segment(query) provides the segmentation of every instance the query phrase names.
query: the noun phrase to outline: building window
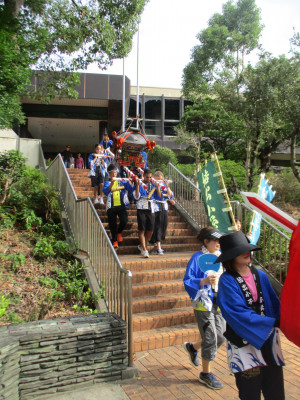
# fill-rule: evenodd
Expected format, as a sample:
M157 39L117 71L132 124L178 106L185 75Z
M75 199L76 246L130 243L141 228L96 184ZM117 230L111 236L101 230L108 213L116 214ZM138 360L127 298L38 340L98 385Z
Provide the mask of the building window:
M165 119L168 120L180 120L180 100L170 99L165 99Z
M132 98L131 97L130 102L128 116L131 118L136 118L137 115L135 114L137 113L136 108L136 103L137 105L136 99ZM141 116L141 101L139 101L139 116Z
M152 135L161 136L162 128L161 121L145 121L144 126L146 135Z
M145 118L148 119L156 120L161 119L161 98L159 97L145 97Z
M177 122L175 122L165 121L164 128L164 132L165 136L176 136L174 129L175 126L178 125L179 121Z

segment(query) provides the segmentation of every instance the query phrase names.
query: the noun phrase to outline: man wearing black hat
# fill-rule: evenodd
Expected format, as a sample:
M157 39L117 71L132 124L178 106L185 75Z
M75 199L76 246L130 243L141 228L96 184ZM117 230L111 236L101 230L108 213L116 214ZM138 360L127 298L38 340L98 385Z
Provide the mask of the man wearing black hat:
M260 247L250 244L247 238L241 231L237 231L220 237L221 254L215 262L222 262L225 271L220 278L217 302L227 323L224 335L228 341L227 350L228 364L235 377L240 399L247 400L259 400L262 392L266 400L281 400L285 398L282 366L284 362L281 350L279 334L280 301L273 289L266 274L262 271L251 266L251 252L260 250Z
M107 169L109 176L109 181L104 182L103 192L107 197L106 209L107 211L109 227L111 232L111 237L112 243L114 248L118 248L119 243L123 241L122 232L126 226L128 219L128 214L125 208L129 207L128 193L132 193L133 189L130 183L126 181L116 179L117 177L117 168L114 164L110 164ZM117 228L117 215L119 218L119 225Z

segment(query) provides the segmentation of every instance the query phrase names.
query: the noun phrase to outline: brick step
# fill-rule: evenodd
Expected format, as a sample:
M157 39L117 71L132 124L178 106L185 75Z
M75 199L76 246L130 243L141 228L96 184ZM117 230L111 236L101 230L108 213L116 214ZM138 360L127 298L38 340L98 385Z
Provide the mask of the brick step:
M186 236L180 235L182 236L167 236L162 243L162 248L166 248L167 245L174 245L186 243L189 244L198 244L198 248L199 246L199 242L195 236ZM129 247L135 246L137 247L140 243L138 236L132 236L134 237L126 236L124 234L123 242L119 243L120 248L124 246ZM150 246L147 246L148 250L149 250L154 253L156 250L153 246L149 245Z
M133 313L143 313L153 311L168 310L174 308L182 308L191 306L191 302L189 296L186 292L178 294L158 295L154 297L152 296L146 296L137 298L133 298Z
M167 237L168 238L183 237L190 236L195 237L192 230L185 228L187 229L170 229L168 226ZM130 229L125 229L122 233L123 238L132 238L137 236L137 225L134 229L134 226L132 225L131 224ZM110 237L110 233L109 229L108 224L105 224L105 227L108 234ZM165 241L162 242L165 243Z
M175 245L171 244L167 244L163 243L163 248L165 252L165 253L176 252L188 251L192 251L194 252L199 251L199 243L190 244L187 240L187 243L179 243ZM138 249L137 246L122 246L122 244L121 244L117 251L118 255L127 254L134 254L139 255L139 258L142 258ZM155 257L155 260L156 259L162 256L158 255L152 253L152 254L149 255ZM148 247L152 252L153 250L153 245L152 247Z
M185 293L185 290L182 279L177 280L169 282L154 282L138 283L133 285L132 290L132 294L133 298L149 296L153 296L173 294L180 294Z
M172 222L172 221L168 223L167 235L171 234L172 230L175 229L180 229L178 230L184 229L188 229L187 226L188 226L187 223L183 222ZM128 219L128 224L130 224L130 229L126 229L127 227L125 229L123 232L131 231L135 233L136 236L138 228L136 218L133 217ZM101 221L103 225L107 230L109 229L108 224L108 222L101 220ZM126 234L123 235L126 236Z
M164 270L168 269L173 270L176 268L185 268L193 253L194 252L182 252L178 254L174 253L164 254L161 256L147 258L143 258L130 255L120 255L119 258L123 268L130 270L135 274L141 272L147 271L148 272L153 273L158 270Z
M176 216L176 220L180 220L180 216L176 214L176 210L174 209L169 209L168 214L168 219L172 219ZM101 208L97 210L97 212L101 220L105 218L107 219L107 213L105 208ZM134 205L134 207L127 209L128 216L133 216L137 217L137 211L135 207Z
M181 279L182 280L184 276L186 270L185 266L184 268L164 269L145 271L134 271L132 277L132 282L133 284L144 283L150 283L163 281L164 282L173 281Z
M168 327L187 324L196 322L195 316L192 307L185 307L185 308L166 310L162 310L154 312L143 313L135 314L133 316L133 328L134 332L139 332L147 330L151 330L159 328Z
M134 348L134 352L145 351L177 345L181 345L185 342L196 342L200 340L200 336L198 328L194 322L189 324L179 325L178 326L166 327L143 331L138 331L133 333Z
M103 223L108 221L107 213L102 211L105 211L105 205L96 205L97 212L100 218ZM171 214L168 219L168 222L172 223L177 222L182 222L180 216L174 215ZM134 212L132 212L128 213L128 221L131 222L136 222L137 220L137 215L136 211Z

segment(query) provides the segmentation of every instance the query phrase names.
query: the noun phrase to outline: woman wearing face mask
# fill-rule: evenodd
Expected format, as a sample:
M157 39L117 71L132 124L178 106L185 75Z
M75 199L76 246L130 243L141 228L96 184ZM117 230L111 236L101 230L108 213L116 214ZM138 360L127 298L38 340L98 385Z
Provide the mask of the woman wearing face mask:
M269 281L268 277L263 271L255 269L251 264L251 251L258 251L260 247L250 244L243 232L239 231L224 235L220 238L221 254L215 262L221 262L225 270L220 279L217 302L227 323L224 335L227 340L227 353L229 368L235 376L236 384L239 391L239 398L245 400L261 400L261 391L266 400L284 400L284 384L282 367L284 363L280 345L279 330L280 302Z
M191 297L195 315L202 340L194 344L189 342L184 343L184 347L189 355L191 363L195 366L199 366L198 351L201 347L202 371L199 377L199 381L214 390L222 389L223 385L217 379L211 371L210 367L212 361L216 360L217 351L224 341L223 333L225 329L225 322L219 309L216 304L216 296L219 278L223 270L221 264L218 271L213 274L209 274L201 270L199 264L199 260L203 254L209 254L220 255L220 248L219 239L222 235L217 229L210 227L206 227L201 230L198 237L202 246L200 251L194 254L188 263L185 275L183 280L186 290ZM202 293L198 302L197 298L199 293Z

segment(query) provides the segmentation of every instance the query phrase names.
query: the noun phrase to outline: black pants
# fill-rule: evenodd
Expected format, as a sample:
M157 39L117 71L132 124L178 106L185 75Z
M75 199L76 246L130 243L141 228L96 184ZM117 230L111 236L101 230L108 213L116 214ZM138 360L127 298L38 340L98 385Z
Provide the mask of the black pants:
M149 242L153 244L157 242L160 242L165 239L168 223L168 211L164 210L156 212L155 213L155 226L153 234Z
M111 234L112 238L112 242L118 241L117 240L117 233L121 233L124 229L127 223L128 219L128 215L125 206L118 206L114 207L109 208L107 211L109 227ZM119 218L119 226L117 229L117 215Z
M283 372L282 367L278 366L265 366L263 367L257 367L244 371L235 373L236 384L239 391L239 398L243 400L261 400L261 393L262 391L265 400L285 400L284 389L284 385Z

